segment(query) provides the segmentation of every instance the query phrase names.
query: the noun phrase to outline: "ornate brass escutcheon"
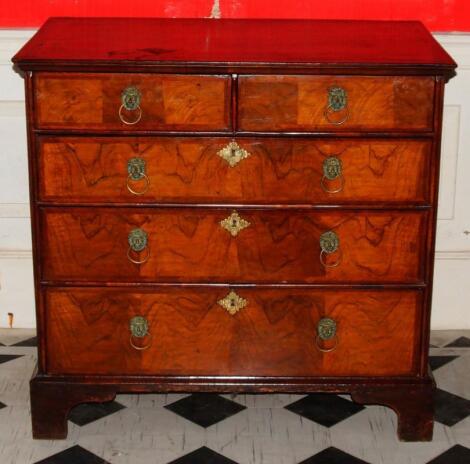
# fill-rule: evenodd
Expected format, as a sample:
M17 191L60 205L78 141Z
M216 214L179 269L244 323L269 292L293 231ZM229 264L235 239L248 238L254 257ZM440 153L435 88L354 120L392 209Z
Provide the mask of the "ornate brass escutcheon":
M339 247L340 244L338 235L333 231L328 231L321 234L319 241L321 251L320 254L320 261L323 266L327 268L332 268L336 267L340 264L342 257L341 251ZM328 255L336 252L339 251L339 254L336 260L332 263L327 262L325 259L325 255Z
M323 352L328 352L332 351L336 348L338 343L337 330L337 322L330 318L322 318L318 323L317 328L316 345L319 350ZM325 348L321 345L326 341L334 341L333 346L329 348Z
M237 312L246 307L247 303L247 300L243 298L238 295L232 290L226 297L218 301L218 304L224 308L230 315L235 315Z
M137 181L145 177L146 164L144 158L135 157L128 160L127 168L130 179Z
M146 319L142 316L136 316L132 318L131 318L129 326L130 326L130 330L133 337L140 338L142 338L148 335L148 323Z
M127 165L127 169L128 175L126 184L129 192L135 195L143 195L148 191L150 183L148 176L146 174L146 164L144 159L139 157L129 158ZM142 189L138 190L137 191L135 183L144 180L145 182Z
M232 167L238 164L240 161L249 157L250 153L244 149L239 146L236 141L231 141L228 145L221 149L217 154L222 158Z
M344 181L342 173L342 160L334 156L328 156L323 162L323 176L320 183L323 190L328 193L337 193L343 190L344 185ZM332 181L335 181L339 179L339 186L338 182L334 183L335 188L330 187Z
M140 105L141 98L141 94L137 87L131 86L124 89L121 94L121 99L122 105L125 109L129 111L133 111L137 109Z
M339 239L335 232L333 231L328 231L321 234L320 239L320 247L322 251L328 254L333 253L339 248Z
M137 229L133 229L128 235L128 242L129 246L127 256L130 261L135 264L143 264L148 261L150 256L150 252L147 247L148 241L148 236L146 232L139 228ZM144 249L148 249L143 259L139 260L134 259L131 255L131 251L138 253L142 252Z
M234 210L229 217L221 221L220 220L220 225L226 230L234 237L237 236L240 231L250 226L250 222L247 221L239 216L239 214Z
M323 174L326 179L330 180L334 180L342 175L342 162L340 159L333 156L329 156L324 160L323 165Z
M121 105L118 112L120 120L127 125L133 125L139 122L142 116L142 111L140 107L141 98L141 94L138 88L134 86L131 86L124 89L121 94ZM135 118L131 120L126 119L124 111L131 112L137 111Z
M340 125L344 123L349 117L348 102L348 98L346 90L344 88L337 86L328 88L328 93L327 104L324 113L326 119L331 123L336 125ZM332 114L338 112L344 112L344 116L340 119L332 118Z
M130 339L130 343L133 348L137 350L145 350L149 348L151 344L151 335L149 331L148 322L143 316L135 316L130 319L129 326L131 334ZM134 338L143 338L147 336L149 336L150 340L148 344L143 346L139 345L134 342Z
M318 335L321 340L330 340L336 336L336 332L337 324L333 319L329 318L323 318L318 322L317 331Z
M343 110L347 105L347 93L345 89L341 87L331 87L328 91L328 107L335 112Z
M148 240L148 236L146 232L142 229L134 229L129 233L128 237L128 241L130 248L134 251L139 252L143 250L147 245Z

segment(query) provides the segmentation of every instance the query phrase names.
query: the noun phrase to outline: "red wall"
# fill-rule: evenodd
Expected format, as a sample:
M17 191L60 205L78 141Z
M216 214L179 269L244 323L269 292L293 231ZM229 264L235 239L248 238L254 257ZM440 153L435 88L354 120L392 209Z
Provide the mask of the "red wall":
M219 0L221 17L305 18L390 19L420 19L433 31L470 31L470 0L296 0ZM33 27L41 25L48 16L144 16L167 17L205 17L210 16L215 0L0 0L0 27Z

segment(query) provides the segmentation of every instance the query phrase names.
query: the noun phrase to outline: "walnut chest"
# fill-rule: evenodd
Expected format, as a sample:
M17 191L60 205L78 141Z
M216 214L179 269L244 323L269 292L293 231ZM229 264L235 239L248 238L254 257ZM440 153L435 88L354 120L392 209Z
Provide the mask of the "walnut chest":
M432 398L433 382L427 369L441 129L444 83L455 74L455 64L419 22L114 19L55 18L48 21L13 59L26 83L32 221L39 348L38 367L31 384L33 434L37 438L64 438L67 433L66 420L69 409L82 402L110 400L119 392L344 392L358 402L386 404L398 412L398 433L402 440L430 440L433 418Z

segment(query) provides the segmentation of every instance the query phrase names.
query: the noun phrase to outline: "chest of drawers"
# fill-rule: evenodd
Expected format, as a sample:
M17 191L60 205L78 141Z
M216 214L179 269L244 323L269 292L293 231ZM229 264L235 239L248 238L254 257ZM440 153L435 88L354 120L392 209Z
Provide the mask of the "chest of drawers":
M398 436L404 440L429 440L433 434L432 382L427 363L444 82L454 75L455 64L419 22L393 22L224 20L89 19L51 18L13 60L26 80L31 203L39 348L37 370L31 382L33 435L37 438L65 438L67 413L77 403L109 401L119 392L348 392L356 402L386 404L398 413Z

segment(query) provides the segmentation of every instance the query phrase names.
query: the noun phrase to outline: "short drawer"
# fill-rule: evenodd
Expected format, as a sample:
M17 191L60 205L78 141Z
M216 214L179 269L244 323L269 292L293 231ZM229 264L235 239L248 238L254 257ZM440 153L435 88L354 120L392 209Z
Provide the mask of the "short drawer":
M426 238L427 213L398 211L350 211L316 212L305 210L268 210L196 208L125 209L124 208L43 208L42 213L42 238L43 278L47 280L167 282L405 282L419 282L423 280L422 260Z
M322 289L314 290L294 288L276 289L220 288L190 288L167 287L143 290L90 288L52 288L47 290L45 300L47 314L46 327L47 372L55 374L216 375L235 376L349 376L412 375L415 371L422 296L420 291L353 290L343 291Z
M230 128L230 76L220 76L136 74L69 73L37 73L34 83L35 87L36 126L42 129L120 130L189 130L193 131L214 130L226 130Z
M195 138L151 137L113 138L41 137L39 145L39 197L43 201L144 203L149 202L186 203L287 204L405 202L425 203L429 201L428 185L431 145L429 140L395 139L367 139L243 138Z
M249 131L391 131L395 130L412 131L431 131L433 124L434 78L427 77L309 76L240 76L238 80L239 84L239 99L238 126L240 130Z

